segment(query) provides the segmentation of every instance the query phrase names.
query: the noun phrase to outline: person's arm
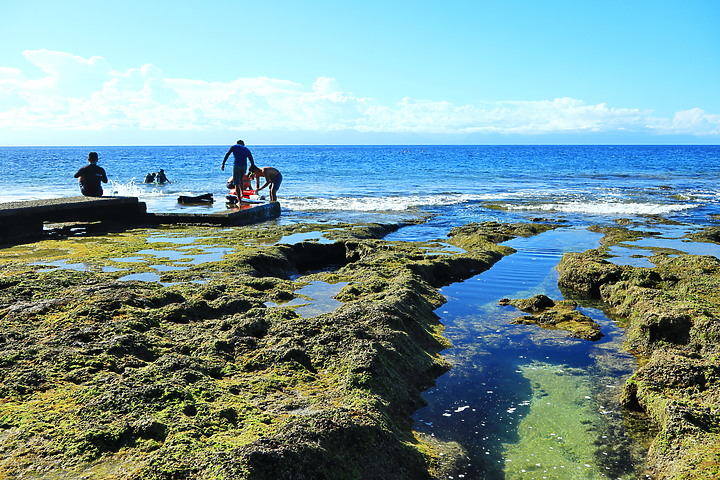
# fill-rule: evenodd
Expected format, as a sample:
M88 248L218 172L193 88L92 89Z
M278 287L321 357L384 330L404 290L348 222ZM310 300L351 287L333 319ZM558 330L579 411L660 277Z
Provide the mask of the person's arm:
M101 181L104 183L108 183L108 179L105 171L103 168L102 173Z
M256 189L256 193L257 192L263 189L267 186L269 185L270 181L271 180L267 180L263 186ZM259 178L258 180L258 185L259 183Z
M252 171L252 167L255 167L255 164L254 159L251 152L248 149L248 158L250 162L251 167L251 171Z
M232 152L232 146L225 155L221 166L221 170L224 171L225 164L229 156Z

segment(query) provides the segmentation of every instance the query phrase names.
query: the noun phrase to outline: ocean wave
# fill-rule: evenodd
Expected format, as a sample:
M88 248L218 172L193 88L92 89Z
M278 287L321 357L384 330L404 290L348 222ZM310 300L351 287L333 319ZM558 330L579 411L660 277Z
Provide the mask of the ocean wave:
M329 197L325 198L301 197L286 197L280 199L284 207L294 210L309 211L344 210L349 211L405 211L420 207L454 205L468 202L490 200L496 198L490 195L464 194L443 194L441 195L420 195L377 197Z
M124 183L112 180L110 180L109 185L104 189L109 193L114 195L136 197L148 197L162 196L168 193L164 192L160 186L153 184L149 184L137 183L131 180L130 182Z
M551 212L576 213L598 215L658 215L681 211L690 210L699 207L699 204L676 204L670 205L666 204L646 203L601 202L600 202L579 202L549 203L533 205L505 205L508 210L544 211Z

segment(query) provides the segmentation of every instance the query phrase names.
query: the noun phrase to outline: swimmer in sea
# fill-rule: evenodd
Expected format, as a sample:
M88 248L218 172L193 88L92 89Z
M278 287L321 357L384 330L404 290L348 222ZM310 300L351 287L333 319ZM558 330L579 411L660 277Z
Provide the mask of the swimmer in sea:
M156 177L157 182L160 184L167 183L171 183L166 176L164 170L160 169Z

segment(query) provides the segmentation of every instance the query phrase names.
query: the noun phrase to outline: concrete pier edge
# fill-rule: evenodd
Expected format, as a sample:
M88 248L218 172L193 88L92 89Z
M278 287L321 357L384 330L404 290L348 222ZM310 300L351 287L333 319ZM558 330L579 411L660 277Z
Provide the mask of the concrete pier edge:
M210 213L186 213L182 212L164 213L148 213L146 204L135 197L79 197L72 197L0 203L0 243L5 244L31 240L42 237L44 223L79 222L100 222L113 225L135 226L167 224L190 224L236 226L257 223L279 217L281 208L278 202L255 204L244 204L236 209Z

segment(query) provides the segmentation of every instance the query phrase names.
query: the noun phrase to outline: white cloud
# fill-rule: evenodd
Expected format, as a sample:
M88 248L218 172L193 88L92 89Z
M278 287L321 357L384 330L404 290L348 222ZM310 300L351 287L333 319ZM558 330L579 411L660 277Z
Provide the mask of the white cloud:
M42 89L42 94L52 94L64 96L77 96L86 94L95 90L112 77L113 73L109 64L102 57L94 56L87 59L67 53L48 50L30 50L23 52L24 57L31 63L47 74L45 78L38 82L29 82L37 89Z
M720 114L710 114L699 108L694 108L689 110L676 112L672 119L654 119L650 122L649 127L658 131L659 133L672 134L682 133L696 135L720 135Z
M287 80L263 77L239 78L229 82L215 82L198 79L167 78L157 66L145 65L122 72L115 71L104 58L95 56L88 59L67 53L47 50L24 51L25 58L45 75L38 78L18 69L0 66L0 129L10 131L18 129L51 130L94 130L133 129L147 131L204 131L223 130L307 132L349 131L383 133L472 134L548 134L574 132L627 132L703 135L720 135L720 115L709 114L698 108L680 112L670 119L656 118L651 112L632 108L615 108L603 103L588 106L581 100L569 98L535 101L488 102L460 105L449 102L404 98L393 104L384 104L374 98L360 96L343 91L335 79L319 76L310 87Z

